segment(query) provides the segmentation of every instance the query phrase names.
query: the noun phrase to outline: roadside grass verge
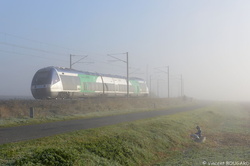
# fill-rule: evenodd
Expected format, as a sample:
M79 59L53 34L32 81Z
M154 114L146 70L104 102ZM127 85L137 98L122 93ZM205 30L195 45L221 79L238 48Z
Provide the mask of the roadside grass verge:
M131 165L202 165L203 162L221 161L225 159L230 160L249 160L250 156L249 137L250 139L249 122L249 113L246 108L239 104L227 103L218 103L200 109L166 116L127 123L123 123L118 125L86 130L82 130L34 140L0 145L0 165L58 165ZM206 143L197 143L191 140L189 135L195 132L196 125L201 126L203 133L207 138Z
M206 142L202 144L196 144L198 143L191 144L185 149L181 151L175 156L170 157L164 162L159 163L154 165L164 166L181 165L181 166L190 165L228 165L250 165L250 103L220 103L206 111L207 115L202 117L201 118L199 125L203 126L204 135L206 136Z

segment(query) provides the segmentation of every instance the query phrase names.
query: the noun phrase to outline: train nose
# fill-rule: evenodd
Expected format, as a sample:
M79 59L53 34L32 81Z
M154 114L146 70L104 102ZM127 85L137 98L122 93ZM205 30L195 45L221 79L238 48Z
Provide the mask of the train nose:
M32 94L35 99L44 99L51 98L50 92L50 88L49 88L45 86L41 87L42 86L38 87L33 87L31 90Z

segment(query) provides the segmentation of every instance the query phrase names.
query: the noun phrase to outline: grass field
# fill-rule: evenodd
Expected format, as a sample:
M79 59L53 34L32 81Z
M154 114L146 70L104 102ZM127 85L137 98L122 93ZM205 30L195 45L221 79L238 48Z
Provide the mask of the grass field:
M86 118L119 114L134 112L167 109L175 107L180 107L195 104L195 102L189 101L184 101L180 98L167 99L151 98L128 98L130 99L122 98L87 98L79 100L4 100L0 101L0 127L12 126L23 125L56 121L81 118ZM34 107L34 118L30 118L29 115L30 107Z
M206 142L201 144L193 143L189 144L189 146L181 151L179 151L176 155L169 158L164 162L157 165L196 165L250 165L250 105L245 103L238 104L234 103L221 103L213 106L214 107L207 108L207 111L203 110L199 110L195 113L202 112L197 118L200 118L200 122L196 122L202 126L203 126L204 135L206 136Z
M94 129L78 131L35 140L16 143L5 144L0 146L0 165L81 165L172 165L191 165L199 165L224 164L231 162L241 162L250 163L250 146L249 142L250 138L250 104L242 103L214 103L209 106L204 108L182 113L128 123ZM204 143L197 143L191 140L189 134L196 132L195 125L199 125L207 139Z

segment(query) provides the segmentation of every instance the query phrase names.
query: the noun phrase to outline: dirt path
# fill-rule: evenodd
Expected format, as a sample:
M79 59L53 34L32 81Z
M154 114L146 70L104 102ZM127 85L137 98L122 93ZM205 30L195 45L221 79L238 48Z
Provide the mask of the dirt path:
M173 114L186 111L190 111L199 108L206 106L204 105L198 105L194 106L180 108L175 108L164 111L155 111L145 112L133 113L121 115L102 117L87 119L83 119L63 121L49 123L33 125L23 126L14 127L0 128L0 144L2 144L21 141L40 138L68 132L79 130L89 129L94 128L111 125L138 120L144 119Z

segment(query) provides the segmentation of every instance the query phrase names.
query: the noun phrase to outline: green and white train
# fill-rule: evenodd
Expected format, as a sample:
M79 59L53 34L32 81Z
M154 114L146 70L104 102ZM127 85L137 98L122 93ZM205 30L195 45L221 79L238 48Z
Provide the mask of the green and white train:
M127 82L126 77L119 76L115 75L103 74L88 72L79 71L72 69L57 67L47 67L41 69L36 72L33 78L31 85L31 90L32 94L35 99L46 99L69 98L78 98L92 96L127 96ZM129 78L129 96L148 96L149 92L146 82L142 79L138 78Z

